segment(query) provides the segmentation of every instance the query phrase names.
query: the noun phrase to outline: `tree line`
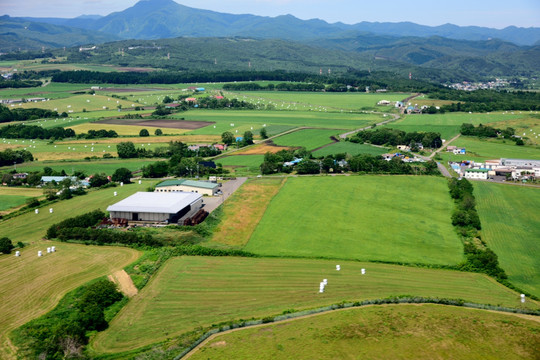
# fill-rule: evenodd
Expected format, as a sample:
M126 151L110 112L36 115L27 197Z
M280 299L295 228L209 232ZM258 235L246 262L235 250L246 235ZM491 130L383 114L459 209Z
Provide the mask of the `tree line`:
M26 150L19 150L7 149L0 152L0 166L6 166L23 163L25 162L29 162L34 160L32 153Z
M105 138L114 138L118 137L117 131L104 129L94 130L89 130L88 133L82 133L77 135L73 129L60 127L46 128L35 125L11 124L0 128L0 137L14 139L57 139L72 138L74 137L86 139Z
M19 109L19 108L11 110L5 106L0 105L0 123L7 122L18 121L35 120L43 118L52 118L59 117L58 112L44 109L33 108L27 109Z
M441 134L434 132L407 132L400 130L385 127L374 131L368 130L362 131L347 139L355 143L370 143L376 145L389 145L393 146L402 145L410 145L411 149L418 148L418 144L422 144L423 147L430 148L438 148L442 146Z
M505 111L516 110L529 111L540 110L540 93L531 91L505 91L487 90L465 91L450 89L439 89L430 93L430 98L444 100L449 100L456 101L455 103L441 106L439 110L432 110L435 112L480 112Z
M305 91L316 92L321 91L325 89L325 85L321 83L291 83L291 82L275 84L271 83L266 85L261 85L257 83L253 82L249 82L245 83L235 83L225 84L223 87L224 90L231 91Z

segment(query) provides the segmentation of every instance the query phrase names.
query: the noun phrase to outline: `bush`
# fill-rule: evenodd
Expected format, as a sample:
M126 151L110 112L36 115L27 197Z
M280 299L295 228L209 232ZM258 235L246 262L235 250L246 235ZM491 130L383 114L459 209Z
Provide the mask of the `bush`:
M156 129L154 133L156 136L160 136L164 134L163 133L161 129Z
M147 129L141 129L139 133L140 138L141 137L145 137L149 136L149 133Z
M0 238L0 252L4 254L10 254L12 249L14 248L14 247L11 240L7 237L4 237Z

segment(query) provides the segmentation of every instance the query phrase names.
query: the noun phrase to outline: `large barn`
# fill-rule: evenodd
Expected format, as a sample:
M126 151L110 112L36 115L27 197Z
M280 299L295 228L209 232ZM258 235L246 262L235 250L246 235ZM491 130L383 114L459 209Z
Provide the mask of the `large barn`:
M203 204L202 195L196 193L186 192L156 193L157 192L138 192L133 195L107 208L112 219L142 222L156 222L177 223L192 216L200 210Z

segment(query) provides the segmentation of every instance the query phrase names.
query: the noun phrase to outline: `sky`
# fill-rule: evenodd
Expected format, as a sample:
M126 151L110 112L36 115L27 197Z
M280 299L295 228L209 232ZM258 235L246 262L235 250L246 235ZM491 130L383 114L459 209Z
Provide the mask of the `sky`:
M304 20L318 18L331 23L340 22L351 24L363 21L376 22L393 22L408 21L433 26L450 23L462 26L475 25L500 29L512 25L520 27L540 27L540 0L414 0L388 0L381 2L369 0L212 0L174 0L179 4L196 8L236 14L251 14L265 16L274 16L290 14ZM39 17L51 17L72 18L83 14L104 15L123 10L134 5L139 0L0 0L0 15Z

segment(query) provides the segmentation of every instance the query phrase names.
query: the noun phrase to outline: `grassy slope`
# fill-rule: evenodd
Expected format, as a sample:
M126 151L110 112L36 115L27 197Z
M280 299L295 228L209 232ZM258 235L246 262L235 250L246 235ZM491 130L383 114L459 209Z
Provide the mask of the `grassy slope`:
M540 326L537 322L505 314L493 313L463 308L445 307L434 305L405 305L401 306L372 307L335 312L285 323L274 324L252 329L246 329L216 337L191 357L192 360L241 358L246 359L337 359L400 359L404 358L433 359L482 359L493 358L515 359L534 358L537 354L536 346L540 341Z
M313 177L291 178L271 203L246 247L245 250L265 255L326 257L440 264L456 264L462 260L462 245L449 222L453 206L444 179L431 177L379 176Z
M9 331L51 310L66 293L83 284L97 277L103 276L121 268L136 260L140 253L133 249L117 247L100 247L86 246L54 242L38 242L21 250L21 257L16 257L12 255L0 255L0 304L0 359L11 353L6 336ZM57 252L52 254L46 254L41 258L36 257L38 249L46 253L46 248L52 245L57 248ZM30 240L27 238L17 238L16 240ZM1 233L7 235L2 228ZM31 226L25 225L30 228L36 225Z
M483 227L483 238L497 254L502 267L507 273L511 282L517 286L540 297L540 211L540 189L532 188L523 188L516 186L479 182L474 184L479 213Z
M257 318L280 313L287 309L302 309L322 306L346 300L373 299L403 294L457 298L464 298L470 301L482 303L498 303L519 307L519 295L480 274L440 270L401 267L393 265L352 262L340 262L342 270L337 273L334 261L297 259L279 259L182 257L169 260L154 279L119 313L106 331L98 334L92 343L92 348L99 352L113 352L130 350L178 335L194 329L229 320ZM324 278L329 280L324 294L318 294L319 283ZM366 268L366 275L360 275L361 268ZM531 302L528 306L537 306Z

